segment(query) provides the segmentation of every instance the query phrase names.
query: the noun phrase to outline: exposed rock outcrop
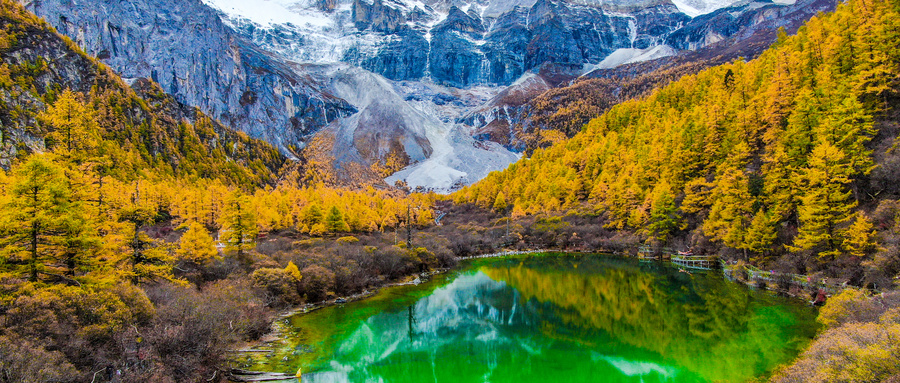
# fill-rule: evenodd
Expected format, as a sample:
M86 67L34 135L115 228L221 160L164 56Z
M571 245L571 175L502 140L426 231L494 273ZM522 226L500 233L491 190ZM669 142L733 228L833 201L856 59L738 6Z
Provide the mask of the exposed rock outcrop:
M301 145L305 138L330 122L356 111L350 104L325 92L311 79L295 71L244 39L221 21L217 12L197 0L168 1L164 0L119 1L115 0L83 0L76 2L60 0L23 1L28 9L43 17L60 32L70 37L89 54L94 55L110 66L124 78L151 78L182 103L197 107L228 125L241 129L254 137L263 138L285 150L294 145Z

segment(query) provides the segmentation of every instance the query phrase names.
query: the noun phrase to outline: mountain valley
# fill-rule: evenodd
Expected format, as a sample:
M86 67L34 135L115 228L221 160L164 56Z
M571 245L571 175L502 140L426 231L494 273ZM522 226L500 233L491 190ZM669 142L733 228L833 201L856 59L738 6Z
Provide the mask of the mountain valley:
M559 135L550 124L540 122L538 108L523 103L555 88L594 78L621 67L643 62L705 62L709 65L758 54L780 26L793 30L814 13L829 10L835 5L823 0L802 0L796 4L757 2L570 2L555 0L446 2L362 1L262 1L190 0L168 8L163 1L72 3L42 0L23 3L127 79L150 78L179 101L208 113L223 123L270 142L283 153L337 186L402 185L414 189L449 192L508 166L524 152L575 134L578 122ZM607 99L618 90L606 89L586 99ZM734 50L744 42L756 42L754 49ZM641 95L626 93L625 99Z
M570 379L633 382L900 382L900 189L900 2L896 0L798 0L794 2L693 0L0 0L0 382L34 382L423 381L521 382Z

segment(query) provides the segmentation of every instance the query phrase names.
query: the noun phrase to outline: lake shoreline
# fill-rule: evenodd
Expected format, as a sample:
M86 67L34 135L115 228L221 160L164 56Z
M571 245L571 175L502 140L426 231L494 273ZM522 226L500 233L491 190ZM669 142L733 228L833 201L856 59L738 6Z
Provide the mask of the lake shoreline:
M486 286L511 286L509 287L503 287L504 291L509 291L509 289L514 289L515 293L511 295L506 292L487 299L501 299L499 306L496 300L484 309L484 313L493 312L488 317L499 322L490 322L500 326L516 326L526 323L537 323L521 320L524 318L518 316L523 315L535 319L541 318L532 316L537 315L545 311L531 311L527 310L523 311L513 308L518 298L510 298L520 296L531 297L526 299L526 301L533 299L543 302L547 299L551 302L558 302L560 310L571 310L575 307L587 308L587 311L564 311L568 313L576 312L591 313L593 312L602 316L624 309L630 310L632 306L628 304L623 305L616 300L599 299L599 294L603 295L610 292L604 289L598 290L592 289L584 290L585 297L579 297L583 294L577 294L577 298L566 292L578 291L582 291L583 287L576 286L621 286L616 288L617 294L621 296L623 301L632 301L649 309L653 307L652 301L662 302L666 301L675 302L679 302L682 300L672 298L683 293L681 289L674 289L670 288L671 284L675 286L683 286L689 289L683 291L694 291L692 286L706 286L701 294L704 296L710 294L717 296L731 296L732 298L720 300L716 299L697 301L687 305L695 308L688 308L678 304L673 305L670 309L665 309L665 313L666 318L670 318L670 313L678 314L675 317L683 319L687 317L687 313L717 312L732 312L727 310L724 311L720 310L722 305L728 306L732 302L741 302L743 298L738 297L760 296L761 292L751 293L749 289L744 288L743 286L731 285L733 287L726 287L732 282L721 277L718 271L713 273L706 272L698 273L685 273L679 272L677 268L664 262L659 262L659 267L636 261L635 257L624 254L617 254L586 252L577 252L569 251L561 252L550 250L546 251L515 252L507 252L488 254L461 260L459 267L437 270L431 272L426 275L419 274L413 275L402 281L383 285L376 289L372 289L359 294L343 297L341 303L334 299L314 304L298 307L282 312L276 322L276 330L271 335L275 338L275 342L264 347L262 347L270 350L259 350L260 354L252 355L246 354L240 357L245 359L236 359L237 363L242 363L242 367L250 366L261 371L270 371L287 372L297 366L304 366L304 371L308 371L311 375L322 377L336 372L326 366L325 370L320 370L312 364L303 361L308 359L315 360L324 356L327 362L328 355L331 355L330 347L335 347L332 341L328 341L328 345L322 348L321 343L322 339L343 339L344 336L349 336L353 334L350 339L354 339L348 344L355 345L344 349L335 356L338 364L335 366L347 366L348 361L367 360L366 351L373 346L379 351L373 351L376 359L383 358L394 353L394 349L397 344L401 344L401 349L405 349L409 352L420 352L427 349L437 353L442 353L446 356L456 354L446 347L446 343L442 340L438 341L442 346L435 348L428 346L429 339L444 339L444 334L435 338L436 331L451 331L447 334L454 334L457 324L456 319L445 319L449 322L432 322L426 319L424 323L429 323L429 326L434 326L438 323L436 328L428 327L416 331L425 331L419 334L432 334L420 339L426 344L411 343L396 343L397 339L406 339L407 333L405 329L407 322L414 323L418 319L407 319L407 309L411 310L408 315L412 318L413 312L417 316L430 312L438 312L448 314L441 309L437 309L439 311L434 311L436 308L435 303L441 302L447 299L451 300L449 307L467 307L461 302L476 302L474 306L468 306L470 308L452 315L461 315L462 321L467 324L469 330L465 330L459 333L473 334L468 331L475 331L476 336L467 336L461 338L464 343L473 339L480 339L474 344L481 345L484 339L494 339L490 337L484 337L491 334L482 334L481 331L485 331L496 336L496 332L489 330L492 326L485 327L479 324L484 319L477 319L482 315L489 315L487 314L475 314L483 312L479 309L473 307L479 307L492 300L484 301L485 297L480 295L486 292L491 292L500 291L493 288L486 288ZM625 344L629 345L626 349L631 350L629 356L625 356L629 361L633 359L641 363L645 363L649 355L646 350L656 350L655 352L669 353L676 352L671 355L683 355L683 350L672 350L665 348L660 348L660 343L645 343L645 339L638 337L629 337L628 332L618 332L626 337ZM553 367L552 359L545 359L523 349L513 348L510 352L519 352L518 357L535 358L535 364L531 367L539 369L549 369L548 372L557 371ZM721 377L730 376L731 372L719 371L713 371L693 365L693 359L688 358L681 361L687 365L677 368L687 368L684 372L688 374L701 373L707 373ZM678 336L679 332L666 331L666 334L672 334L679 339L683 338L688 343L677 343L680 344L693 345L689 350L693 350L701 355L708 350L708 346L698 346L703 342L698 338L692 337L688 334ZM787 307L799 308L803 306L801 302L790 299L783 299L777 301L779 306L786 307L785 311L775 311L785 313L789 312L793 313L806 312L807 314L800 315L806 317L805 321L810 321L809 315L814 315L804 308L798 311L793 311ZM547 358L551 358L555 355L568 355L561 360L567 360L575 355L580 358L588 354L581 354L581 349L560 348L555 350L563 354L548 354ZM782 317L776 316L771 318L766 316L769 311L765 310L761 311L753 309L744 314L753 316L768 323L769 320L779 321ZM351 308L345 309L337 308L333 308L324 313L319 312L320 309L341 305L344 303L359 302L373 297L378 296L369 304L355 305ZM441 278L434 278L441 275L445 275L455 270L464 270L475 271L478 273L463 273L465 280L454 281L453 279ZM570 283L570 286L560 289L555 289L547 290L547 284L538 281L557 280L553 278L564 278L557 281L565 285ZM442 292L431 299L431 303L415 304L421 297L431 296L432 292L436 288L442 289ZM509 263L502 260L503 258L507 258L515 260L521 259L525 263L535 265L531 267L520 268L515 266L516 262ZM733 349L742 349L743 346L737 343L728 343L731 341L721 341L718 346ZM347 332L347 324L352 323L356 323L361 320L368 324L362 326L362 331L353 327L351 332ZM466 290L471 291L479 291L479 298L474 301L467 300L470 295L467 293L459 293ZM387 314L379 314L378 319L364 319L388 307L393 307L384 312ZM402 287L409 286L413 290L405 289L389 292L387 292L383 289L393 287ZM613 304L607 309L601 309L597 310L588 308L594 305L604 305L606 304ZM480 262L478 259L483 258L487 258L491 258L500 259L496 265L491 261ZM384 334L394 341L384 340L378 336L372 338L372 331L375 334ZM755 304L769 305L767 299L755 298L753 302L760 302ZM573 303L572 299L578 302L595 302L587 305L581 304L571 306ZM614 357L609 357L607 362L614 364L620 362ZM424 287L416 287L416 278L421 284L426 283L431 285ZM630 326L628 325L616 325L615 322L609 322L613 330L621 326ZM609 368L608 364L600 362L597 368ZM319 354L313 354L309 356L303 356L307 353L311 353L313 349L317 349ZM755 374L760 372L753 372L748 370L741 373L744 374ZM554 342L544 344L543 347L553 347ZM654 296L648 300L644 298L645 294L650 294ZM516 315L518 319L514 322L509 315ZM443 290L446 282L450 282L448 286L449 290ZM385 364L378 364L378 368L382 368L386 365L392 365L389 363ZM642 281L632 286L633 282L624 283L627 281ZM569 324L558 324L564 328L573 322L566 322ZM565 330L556 335L560 336L565 335L567 330ZM561 277L561 275L568 275L573 272L571 280L570 277ZM575 343L591 344L591 342L577 341ZM550 337L557 340L562 339L569 339L564 336L562 338L554 337ZM353 353L357 352L363 353L361 359L356 358L361 356ZM710 282L703 282L717 280L720 282L711 282L715 285L709 285ZM498 308L501 311L496 313L492 307ZM314 316L301 315L304 314L309 314L317 312ZM470 284L475 280L480 281L475 285ZM368 342L374 342L370 344L357 342L367 342L365 339L369 339ZM339 367L338 372L343 371L349 371ZM290 316L297 316L299 317L287 320ZM709 289L710 286L720 286L714 289ZM651 275L657 275L663 277L660 279ZM674 368L660 365L660 368ZM327 374L319 376L319 371ZM409 307L418 307L415 311ZM678 323L667 320L666 323ZM453 314L457 312L456 309L452 309ZM680 328L678 324L672 329ZM397 327L404 329L398 332ZM718 329L715 331L727 331L722 329ZM352 355L350 359L346 359L348 355ZM513 301L508 301L503 299L513 299ZM525 346L533 347L530 343ZM263 351L269 355L262 355ZM587 323L596 323L589 320ZM627 318L630 316L626 315L622 318ZM784 329L791 327L778 327ZM760 334L753 333L755 337ZM551 285L556 286L556 281ZM371 333L368 326L372 327ZM657 281L669 281L667 282L655 282ZM652 312L658 312L655 308ZM729 323L732 321L725 321L724 323ZM412 338L415 335L407 335ZM574 352L574 354L566 354L570 352ZM784 363L790 363L790 361L784 361ZM786 303L789 301L793 301L793 303ZM345 334L340 336L334 334ZM731 339L730 337L720 339ZM365 369L355 371L366 371ZM406 375L395 375L397 377ZM695 375L684 375L686 377ZM548 258L543 256L548 254ZM721 294L716 292L721 290ZM525 304L523 300L520 304ZM496 315L501 315L495 319ZM390 338L400 336L400 338ZM251 357L256 361L251 361ZM479 278L475 275L481 275ZM473 329L482 329L480 330L471 330ZM551 364L542 364L546 362ZM394 371L395 374L400 371ZM644 285L645 287L637 288ZM377 311L369 311L373 309ZM487 275L482 275L482 272ZM441 303L442 306L446 303ZM589 316L584 319L592 317ZM364 338L357 338L360 336ZM659 363L651 361L653 363Z
M402 282L392 282L379 285L355 294L313 303L309 303L289 308L275 315L272 320L273 324L277 321L299 315L308 314L327 307L354 302L362 301L375 296L384 289L388 288L413 285L426 282L434 277L457 269L461 263L490 258L512 258L520 256L545 253L566 254L604 254L629 259L643 260L638 256L627 252L613 251L561 250L553 249L540 249L538 250L512 250L461 257L457 257L457 265L452 267L439 269L422 273L415 273L405 276ZM776 285L766 284L762 286L753 280L733 277L723 269L713 269L717 272L721 271L727 281L743 285L751 289L764 291L778 295L806 301L803 291L778 289ZM255 352L269 351L258 348L246 347L252 344L265 344L281 339L281 333L274 329L253 342L244 343L242 348L230 350L232 353ZM659 259L652 259L646 261L663 262L674 267L680 267L672 262ZM689 275L693 271L686 271Z

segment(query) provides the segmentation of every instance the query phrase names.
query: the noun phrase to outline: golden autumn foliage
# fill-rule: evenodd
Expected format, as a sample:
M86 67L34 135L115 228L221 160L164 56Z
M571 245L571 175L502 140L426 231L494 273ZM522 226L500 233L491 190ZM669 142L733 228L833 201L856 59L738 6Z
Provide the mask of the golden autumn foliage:
M818 321L828 327L794 363L773 376L772 381L777 383L800 382L877 382L896 381L900 376L900 366L896 362L900 347L900 294L893 292L872 296L860 290L849 289L830 299L819 313Z
M187 229L180 239L179 248L177 252L180 259L192 262L200 265L204 265L220 257L218 250L213 239L207 229L201 224L195 222L191 222L184 225Z
M839 5L835 13L813 17L793 38L781 34L777 43L757 59L748 62L737 61L686 76L642 99L623 102L591 121L573 138L534 152L531 156L452 195L453 200L492 208L500 191L518 213L534 214L570 211L602 215L607 228L627 229L659 241L684 228L680 222L690 222L701 234L725 247L761 255L781 248L810 252L825 262L846 253L859 253L860 233L849 236L860 193L857 182L871 173L875 165L869 143L876 133L874 122L890 96L896 95L896 83L900 75L900 51L894 49L900 41L900 10L889 0L855 0Z
M35 116L44 124L48 153L24 156L0 180L0 201L4 208L0 218L3 246L2 271L32 279L62 278L72 283L85 283L114 276L132 281L175 280L172 267L180 260L202 265L218 258L215 240L224 245L224 251L242 256L253 250L258 232L293 231L314 235L385 230L405 224L409 210L415 226L427 226L434 218L431 209L435 197L428 195L400 197L391 192L369 189L354 191L329 188L320 183L310 186L265 186L265 181L274 181L271 146L225 129L201 115L193 122L160 118L144 123L123 114L124 108L137 108L149 119L170 100L163 95L149 95L148 101L115 80L86 94L69 90L47 95L48 108ZM188 227L177 248L150 237L143 228L165 221ZM234 145L209 145L221 139L234 140ZM4 9L20 6L3 2ZM210 228L218 234L216 240L209 233Z

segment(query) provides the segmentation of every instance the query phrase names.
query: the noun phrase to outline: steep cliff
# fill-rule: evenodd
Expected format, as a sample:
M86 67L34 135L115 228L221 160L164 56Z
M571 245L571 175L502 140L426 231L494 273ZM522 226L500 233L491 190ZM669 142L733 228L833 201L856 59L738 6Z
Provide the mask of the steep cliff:
M96 56L125 78L151 78L181 102L198 108L226 124L242 130L254 137L263 138L284 150L302 143L303 139L331 121L355 112L354 108L345 101L325 93L314 81L293 71L286 65L242 38L220 20L217 13L197 0L172 1L150 0L127 2L114 0L54 1L35 0L21 2L31 11L44 18L59 31L71 38L90 55Z
M646 67L636 63L647 61L688 63L710 57L737 57L742 41L770 41L776 27L795 25L823 7L809 7L828 0L802 0L795 5L764 2L637 0L596 1L584 0L425 0L274 0L268 1L192 0L170 4L164 0L70 2L65 0L33 0L25 4L127 78L152 77L180 101L209 112L221 121L273 143L286 153L344 170L348 179L376 180L408 167L387 181L409 180L415 169L441 169L441 180L431 177L412 177L433 180L417 186L438 187L471 182L517 158L511 151L527 150L560 139L559 135L537 129L551 126L571 137L588 117L630 94L612 83L592 89L610 93L599 107L592 99L574 100L578 105L533 105L542 93L570 85L582 76L596 77L622 66L652 72L667 64ZM328 136L316 141L316 153L302 153L319 131ZM444 157L431 167L422 165L434 157ZM700 57L683 52L706 51ZM556 127L561 117L573 117ZM554 110L582 113L575 116Z
M205 0L227 15L226 22L261 47L296 61L318 63L343 61L382 75L391 80L431 80L444 86L510 85L527 71L535 71L547 62L579 68L600 64L618 50L646 50L656 47L672 47L657 51L671 55L677 50L694 50L703 48L742 33L765 21L784 17L795 10L788 4L765 1L735 2L698 1L676 2L663 0L598 2L573 0L479 1L335 0L326 7L316 2L286 0L266 3L281 10L270 15L250 9L252 3L238 4L231 0Z
M40 116L67 90L74 92L90 107L90 122L95 123L101 137L106 143L92 149L109 159L107 172L134 177L144 168L152 168L161 175L221 177L237 184L252 185L272 184L285 160L273 147L262 141L249 138L214 121L195 108L179 103L149 80L141 79L125 83L110 68L84 53L71 41L52 31L49 25L11 3L4 4L0 18L0 166L8 168L13 160L30 152L41 152L46 150L44 137L55 129Z

